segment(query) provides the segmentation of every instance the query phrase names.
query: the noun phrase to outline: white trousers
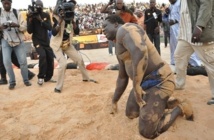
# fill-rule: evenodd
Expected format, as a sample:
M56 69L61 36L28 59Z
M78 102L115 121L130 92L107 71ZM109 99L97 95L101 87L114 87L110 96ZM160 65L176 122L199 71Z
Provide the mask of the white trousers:
M57 51L56 52L53 48L54 53L56 57L56 59L58 62L59 67L58 70L58 75L56 87L57 89L61 90L63 87L65 77L65 73L67 65L67 58L65 58L64 54L62 53L64 53L71 59L79 66L79 69L82 75L83 80L90 80L88 73L85 67L85 65L82 58L75 48L73 47L75 46L71 45L70 46L67 50L63 51L61 48Z
M214 44L208 44L200 46L193 45L183 40L178 40L178 43L175 52L174 56L175 62L176 82L175 80L176 86L176 88L184 88L186 79L186 72L189 59L193 52L197 52L196 53L204 65L208 75L210 85L212 96L213 98L214 96Z

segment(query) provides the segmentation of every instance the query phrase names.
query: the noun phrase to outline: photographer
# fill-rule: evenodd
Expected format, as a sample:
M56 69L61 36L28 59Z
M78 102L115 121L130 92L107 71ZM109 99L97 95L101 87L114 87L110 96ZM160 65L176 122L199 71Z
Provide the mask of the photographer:
M33 44L36 50L39 55L39 72L37 76L38 78L38 84L41 85L45 82L49 81L52 82L57 82L51 79L53 75L54 67L54 57L52 48L50 46L50 42L48 34L48 29L49 31L52 29L50 17L49 13L43 12L43 3L41 0L37 0L35 3L33 2L32 6L29 6L29 11L27 17L27 30L29 34L32 34L32 38Z
M16 17L11 8L12 0L1 0L3 7L2 12L1 10L0 25L0 30L3 31L3 39L1 39L2 47L3 59L4 65L8 74L9 78L9 89L14 89L16 85L16 81L12 65L11 58L11 54L13 50L15 53L19 63L24 84L27 86L31 86L31 83L29 82L28 75L27 61L26 56L24 44L23 39L24 41L24 36L23 31L27 30L26 29L26 23L22 17L20 13L18 16L18 20Z
M103 13L116 14L122 18L125 23L129 22L132 23L137 23L137 20L133 14L124 4L123 0L110 0L108 4L103 6L101 9L101 13ZM111 6L111 5L115 3L115 6ZM109 7L110 6L112 7Z
M85 82L97 82L92 79L90 79L87 72L82 58L74 47L72 43L73 33L73 28L74 8L77 2L73 1L67 2L63 2L60 0L58 0L57 3L54 14L53 15L53 22L54 22L52 30L52 35L51 39L50 44L53 50L59 65L58 72L58 77L56 86L54 90L54 92L59 93L61 93L63 86L67 64L67 60L64 56L65 53L69 58L70 58L77 63L82 74L83 80Z

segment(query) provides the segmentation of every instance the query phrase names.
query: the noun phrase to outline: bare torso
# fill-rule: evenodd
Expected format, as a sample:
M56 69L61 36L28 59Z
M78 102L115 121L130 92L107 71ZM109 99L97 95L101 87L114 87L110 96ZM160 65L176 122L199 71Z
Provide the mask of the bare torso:
M152 72L152 71L157 70L160 64L164 62L163 61L157 51L155 47L150 41L145 32L140 26L133 24L125 24L118 30L117 37L117 42L115 50L118 57L118 60L121 60L124 64L125 70L128 76L133 80L133 64L132 62L133 58L131 57L138 57L133 54L129 53L132 52L127 50L129 50L133 47L133 48L136 47L140 49L137 51L141 51L142 49L142 55L147 55L147 61L144 62L147 66L145 70L142 68L144 74L143 78L144 77ZM128 44L124 43L124 38L125 36L129 38L128 42L130 42L130 44ZM133 46L126 46L128 45L132 45Z

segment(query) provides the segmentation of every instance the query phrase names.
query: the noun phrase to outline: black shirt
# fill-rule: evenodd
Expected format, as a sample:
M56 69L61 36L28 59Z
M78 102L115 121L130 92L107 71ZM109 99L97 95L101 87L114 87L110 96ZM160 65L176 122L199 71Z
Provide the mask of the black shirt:
M48 34L48 30L50 31L52 28L50 19L50 15L48 13L42 12L41 14L40 12L41 19L42 17L43 22L41 22L35 18L33 18L31 22L29 22L29 18L27 18L27 30L29 34L32 34L32 39L34 46L40 45L43 46L49 46L50 40Z
M152 9L148 9L145 11L145 15L144 24L146 24L146 30L147 34L154 34L154 29L159 26L159 23L162 22L162 15L161 10L160 10L156 8ZM157 18L155 20L154 15L155 14Z

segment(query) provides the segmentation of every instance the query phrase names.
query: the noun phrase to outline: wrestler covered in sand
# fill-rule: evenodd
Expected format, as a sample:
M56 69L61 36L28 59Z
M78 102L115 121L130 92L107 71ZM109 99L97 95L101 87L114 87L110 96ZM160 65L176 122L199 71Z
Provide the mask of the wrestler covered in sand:
M173 92L175 86L173 73L170 68L168 64L162 60L156 49L149 39L143 28L136 24L132 23L124 23L120 17L116 15L109 15L103 23L103 31L106 36L108 40L113 40L116 44L115 50L119 65L119 72L116 84L116 88L112 100L112 114L115 114L117 111L117 103L124 92L128 84L129 78L133 81L133 87L128 98L126 109L126 116L131 119L137 118L139 115L139 131L141 135L147 138L155 138L160 134L164 132L171 126L178 116L185 115L187 120L193 120L193 113L191 105L188 100L169 99ZM168 112L165 111L169 108Z

